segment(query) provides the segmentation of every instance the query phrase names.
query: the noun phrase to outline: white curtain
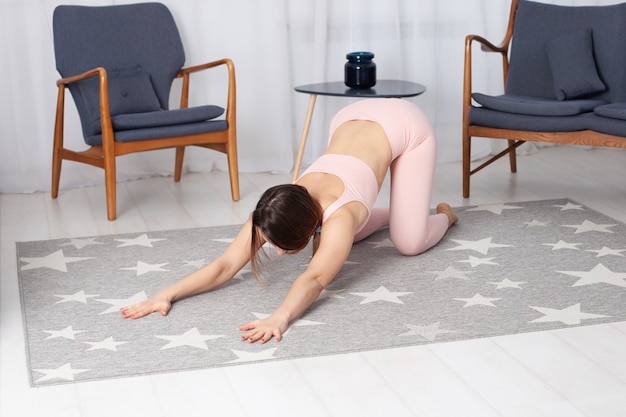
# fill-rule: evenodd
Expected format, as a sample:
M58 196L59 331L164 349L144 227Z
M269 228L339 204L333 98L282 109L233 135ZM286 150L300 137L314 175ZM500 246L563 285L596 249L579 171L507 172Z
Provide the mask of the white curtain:
M295 85L342 80L346 52L365 50L374 52L379 79L401 79L421 83L427 87L426 93L411 100L421 107L435 126L439 142L439 161L461 160L461 106L464 37L470 33L480 34L495 42L502 40L506 26L510 2L500 0L163 0L173 13L186 49L186 65L194 65L224 57L233 58L237 73L238 152L241 172L287 172L291 170L308 103L308 96L293 91ZM57 89L52 34L52 12L58 4L105 5L127 3L131 1L84 0L63 2L44 0L0 0L0 77L4 86L0 100L0 192L49 191L52 144ZM157 175L171 175L174 163L172 151L165 150L125 156L118 161L118 180ZM332 115L352 99L319 96L317 102L304 159L305 166L321 153L327 140L327 126ZM224 90L214 86L224 79L224 73L193 77L190 105L210 103L223 104ZM61 187L68 188L104 183L102 170L66 161L62 168ZM202 149L190 149L186 157L186 169L191 171L226 170L225 155ZM502 81L499 77L499 61L478 61L479 70L475 70L474 86L482 91L496 93L501 90ZM84 148L77 114L68 92L66 103L65 144L78 149ZM489 140L473 145L475 157L489 154ZM618 2L607 0L568 1L557 0L558 4L605 4ZM179 86L175 84L171 104L176 105Z

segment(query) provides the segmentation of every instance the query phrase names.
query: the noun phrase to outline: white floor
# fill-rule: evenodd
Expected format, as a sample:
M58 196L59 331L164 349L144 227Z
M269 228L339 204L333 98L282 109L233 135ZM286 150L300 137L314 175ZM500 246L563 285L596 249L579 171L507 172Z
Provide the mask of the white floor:
M35 388L28 386L22 324L16 272L15 241L85 236L225 224L242 223L265 187L290 180L288 175L250 174L241 176L241 202L233 203L230 199L226 174L215 172L207 174L186 174L178 185L170 178L153 178L121 184L118 188L118 221L106 221L103 186L62 191L56 201L47 194L0 195L1 256L0 261L1 328L0 343L0 417L31 416L316 416L435 416L474 417L505 416L625 417L626 413L626 323L620 323L417 347L196 371ZM538 154L519 158L517 175L510 174L504 161L474 176L471 199L462 199L460 163L439 165L432 203L447 201L456 206L568 197L626 223L626 151L562 147L542 149Z

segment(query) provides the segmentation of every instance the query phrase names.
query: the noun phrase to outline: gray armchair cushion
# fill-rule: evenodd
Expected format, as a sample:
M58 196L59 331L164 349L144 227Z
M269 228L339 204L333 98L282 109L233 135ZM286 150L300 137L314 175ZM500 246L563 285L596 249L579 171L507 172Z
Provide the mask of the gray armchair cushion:
M612 118L600 116L593 112L593 117L589 119L587 124L587 128L594 131L611 135L621 136L621 140L626 141L626 124L623 120Z
M590 94L604 91L606 88L598 74L594 57L592 33L591 29L582 29L558 36L547 43L546 48L553 80L555 97L559 100L573 99Z
M118 131L114 133L116 142L128 142L146 140L147 138L154 139L165 138L175 136L182 136L226 130L229 127L227 121L222 119L193 123L181 124L158 127L151 127ZM89 145L102 145L102 134L96 134L85 138L85 142Z
M592 112L571 116L536 116L520 114L514 114L492 110L482 107L472 107L470 110L470 122L475 125L506 129L542 132L565 132L583 130L588 129L590 119L599 117Z
M212 119L221 116L224 112L224 108L214 105L205 105L190 108L169 110L167 111L154 111L150 112L122 114L112 117L111 119L114 130L124 130L164 126L200 122Z
M492 96L479 93L473 93L472 98L484 107L488 109L517 114L540 116L570 116L592 111L595 107L608 103L605 101L600 100L584 99L561 101L551 99L521 96L508 94L497 96Z
M609 118L622 120L626 120L626 102L618 102L620 103L606 104L608 105L599 106L594 109L594 113L600 116Z

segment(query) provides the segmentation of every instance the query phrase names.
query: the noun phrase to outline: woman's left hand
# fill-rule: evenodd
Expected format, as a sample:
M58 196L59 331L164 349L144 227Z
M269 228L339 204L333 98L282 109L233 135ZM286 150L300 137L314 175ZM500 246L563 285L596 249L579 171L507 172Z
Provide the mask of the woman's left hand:
M239 330L248 332L241 337L241 341L246 341L253 343L259 340L262 344L269 341L273 336L277 342L281 340L283 333L288 329L288 321L280 318L273 314L273 315L264 319L258 320L239 326Z

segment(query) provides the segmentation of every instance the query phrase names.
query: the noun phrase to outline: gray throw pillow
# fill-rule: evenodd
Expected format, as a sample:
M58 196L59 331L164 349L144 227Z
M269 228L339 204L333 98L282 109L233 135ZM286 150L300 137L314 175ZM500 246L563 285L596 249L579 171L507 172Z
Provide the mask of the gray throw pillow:
M109 79L109 103L112 116L121 114L140 113L160 110L161 106L152 84L149 73L144 72L140 72L136 74L114 77Z
M591 29L582 29L556 37L547 43L546 49L552 74L554 87L554 94L558 100L566 100L604 91L606 87L598 75L593 52L593 41Z
M108 77L109 106L111 116L117 115L149 112L161 110L161 105L153 87L149 74L145 72L137 72L129 74L119 75L115 75L111 72ZM81 82L81 91L87 104L90 114L91 121L99 121L100 116L99 111L99 86L97 77L92 77L89 79Z

